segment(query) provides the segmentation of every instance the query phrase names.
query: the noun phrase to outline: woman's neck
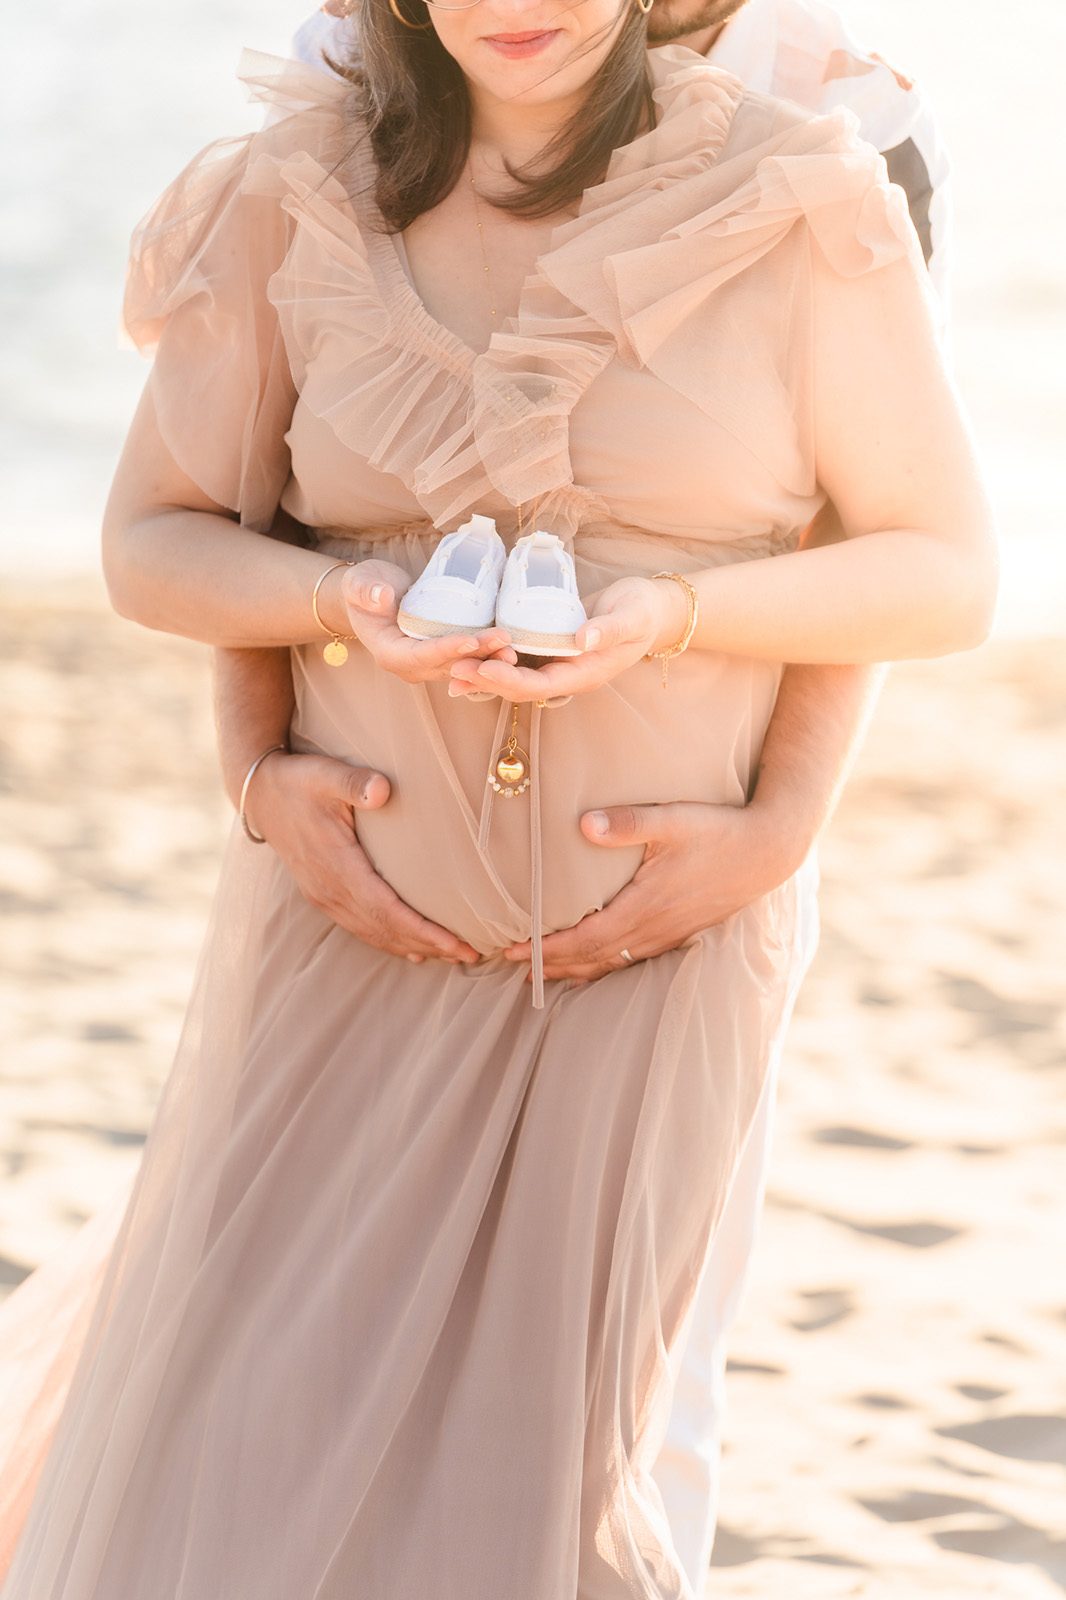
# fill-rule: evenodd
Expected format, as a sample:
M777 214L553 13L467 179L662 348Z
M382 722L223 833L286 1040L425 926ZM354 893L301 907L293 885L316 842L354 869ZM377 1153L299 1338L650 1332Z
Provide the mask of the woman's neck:
M517 168L533 164L578 108L582 97L578 95L541 105L520 106L513 101L500 100L471 86L471 158L476 173L498 173L502 178L505 174L505 162Z

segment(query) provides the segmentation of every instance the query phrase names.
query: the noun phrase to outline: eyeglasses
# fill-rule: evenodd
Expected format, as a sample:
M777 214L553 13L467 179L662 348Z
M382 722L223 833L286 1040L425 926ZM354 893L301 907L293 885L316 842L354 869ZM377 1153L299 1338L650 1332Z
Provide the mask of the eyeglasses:
M388 0L388 5L394 16L406 27L415 31L428 29L433 25L429 22L414 22L404 15L399 6L399 0ZM481 3L481 0L466 0L460 4L446 4L439 0L424 0L427 7L431 5L436 9L444 11L459 11L469 9ZM355 0L349 10L355 10Z

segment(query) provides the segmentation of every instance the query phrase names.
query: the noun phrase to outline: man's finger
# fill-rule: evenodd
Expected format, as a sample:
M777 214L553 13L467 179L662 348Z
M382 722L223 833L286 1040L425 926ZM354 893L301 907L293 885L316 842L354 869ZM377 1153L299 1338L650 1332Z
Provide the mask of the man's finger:
M635 956L638 943L646 948L651 935L648 894L640 884L630 881L602 910L590 913L572 927L548 934L541 943L544 965L562 963L576 967L601 964L616 965L622 949L629 949ZM529 959L531 951L529 941L508 948L504 953L508 959L518 960Z
M566 979L582 984L594 981L622 968L629 965L634 965L645 959L645 955L633 953L633 962L628 962L620 958L610 961L605 960L594 964L570 963L557 963L551 967L545 966L544 975L546 980L556 981ZM532 973L531 969L526 975L526 982L532 982ZM659 954L657 950L648 954Z
M655 804L627 804L601 808L583 813L579 819L583 834L593 843L610 847L623 847L641 843L664 842L673 836L674 825L669 807Z
M413 947L429 955L456 961L477 961L480 955L473 947L448 930L424 917L403 901L366 861L371 876L353 900L365 916L372 918L379 935L393 948L407 954Z
M342 802L358 810L370 810L380 808L391 796L391 784L386 775L372 768L351 765L336 758L326 757L334 770L332 774L336 785L336 793Z

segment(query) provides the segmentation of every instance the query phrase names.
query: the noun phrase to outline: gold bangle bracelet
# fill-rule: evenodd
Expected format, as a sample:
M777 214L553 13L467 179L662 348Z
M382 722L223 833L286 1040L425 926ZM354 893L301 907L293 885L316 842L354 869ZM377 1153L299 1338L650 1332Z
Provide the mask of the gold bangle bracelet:
M679 583L685 590L689 605L689 617L684 631L680 639L673 644L660 650L646 653L645 659L660 659L662 666L662 687L667 687L668 660L683 652L688 646L697 624L699 608L699 597L693 585L684 575L676 572L662 571L651 575L655 578L669 578Z
M251 765L245 777L242 788L239 805L239 815L245 834L253 843L262 844L267 842L264 837L255 833L249 824L246 813L246 803L251 780L255 772L268 755L277 751L288 751L288 746L284 744L276 744L261 753Z
M330 642L323 647L323 658L330 666L341 666L347 661L349 652L342 640L353 640L358 637L354 634L340 635L326 625L320 614L318 606L318 597L322 585L331 572L339 567L356 565L353 560L336 561L321 573L314 587L312 595L312 608L315 620L322 630L330 635Z

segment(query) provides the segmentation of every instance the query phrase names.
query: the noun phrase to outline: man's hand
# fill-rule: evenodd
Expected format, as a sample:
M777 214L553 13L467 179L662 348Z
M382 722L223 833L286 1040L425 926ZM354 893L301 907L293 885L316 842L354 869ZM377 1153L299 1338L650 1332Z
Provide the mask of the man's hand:
M248 807L250 820L284 862L306 899L340 926L371 945L420 963L429 955L455 964L480 960L478 951L448 930L423 917L401 899L371 865L357 838L354 812L379 808L388 801L390 787L386 775L327 756L275 752L264 760L253 778Z
M580 825L586 839L607 848L646 843L645 856L636 873L602 911L589 914L572 928L548 935L543 941L544 977L590 981L627 964L619 953L624 947L636 962L678 947L693 934L722 921L781 884L799 868L813 839L799 837L774 807L753 801L745 807L685 802L613 807L581 814ZM504 955L515 961L530 961L530 943L526 941L507 948ZM605 832L596 832L596 818L607 819Z

